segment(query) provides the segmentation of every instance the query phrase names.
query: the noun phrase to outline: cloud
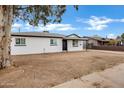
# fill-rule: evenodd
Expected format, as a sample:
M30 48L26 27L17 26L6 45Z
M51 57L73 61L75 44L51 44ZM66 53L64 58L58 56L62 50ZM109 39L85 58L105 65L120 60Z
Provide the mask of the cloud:
M88 19L84 19L86 20L79 18L78 17L76 21L82 23L88 24L90 26L85 28L88 30L102 30L108 27L108 24L114 22L124 22L124 19L116 19L108 18L104 16L102 17L92 16Z
M42 24L38 24L40 25L33 27L35 26L32 26L28 23L23 25L23 26L20 24L15 23L13 26L14 27L23 27L24 30L29 31L41 31L46 30L51 31L55 30L62 31L75 30L79 28L74 27L70 24L49 24L44 27Z
M22 27L22 24L16 23L15 22L12 26L12 28L18 28Z
M108 34L107 37L113 39L115 39L117 36L111 33L112 34Z
M75 30L77 29L70 24L50 24L45 27L45 28L49 30L57 30L64 31L71 30Z

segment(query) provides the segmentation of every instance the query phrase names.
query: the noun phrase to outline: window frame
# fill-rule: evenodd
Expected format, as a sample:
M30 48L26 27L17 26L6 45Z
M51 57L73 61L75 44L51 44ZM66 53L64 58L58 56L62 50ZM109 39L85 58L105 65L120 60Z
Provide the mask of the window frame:
M15 38L15 46L26 46L26 38ZM18 39L18 44L17 42Z
M57 46L57 39L50 39L50 46ZM52 44L51 42L52 40Z
M78 47L78 40L73 40L72 43L73 48L74 47Z

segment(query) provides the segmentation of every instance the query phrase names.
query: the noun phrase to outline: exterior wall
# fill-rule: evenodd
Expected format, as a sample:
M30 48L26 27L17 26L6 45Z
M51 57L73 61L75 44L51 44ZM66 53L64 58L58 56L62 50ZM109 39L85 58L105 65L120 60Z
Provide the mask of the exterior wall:
M78 40L78 47L73 47L73 40L67 40L67 50L70 51L79 51L83 50L83 41Z
M86 49L87 47L87 41L82 41L83 43L83 49Z
M31 54L45 53L58 52L62 52L62 39L60 38L54 38L57 39L57 46L50 46L50 38L46 38L34 37L23 37L21 38L26 38L26 46L15 46L15 36L12 36L11 49L11 53L12 55L16 55ZM16 38L20 38L22 37L18 37Z
M98 44L97 40L89 39L88 42L88 44L92 44L94 46L98 46Z

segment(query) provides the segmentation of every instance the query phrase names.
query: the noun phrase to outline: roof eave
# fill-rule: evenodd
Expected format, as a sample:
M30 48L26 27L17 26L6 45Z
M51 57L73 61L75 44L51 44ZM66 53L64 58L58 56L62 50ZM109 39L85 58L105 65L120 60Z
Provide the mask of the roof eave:
M11 36L24 37L37 37L50 38L63 38L63 37L51 36L39 36L27 35L11 35Z

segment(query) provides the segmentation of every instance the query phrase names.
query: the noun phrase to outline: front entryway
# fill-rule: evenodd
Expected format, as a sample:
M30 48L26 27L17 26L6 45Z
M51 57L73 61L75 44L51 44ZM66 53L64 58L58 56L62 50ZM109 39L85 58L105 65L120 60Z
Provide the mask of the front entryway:
M63 51L67 51L67 40L63 40Z

